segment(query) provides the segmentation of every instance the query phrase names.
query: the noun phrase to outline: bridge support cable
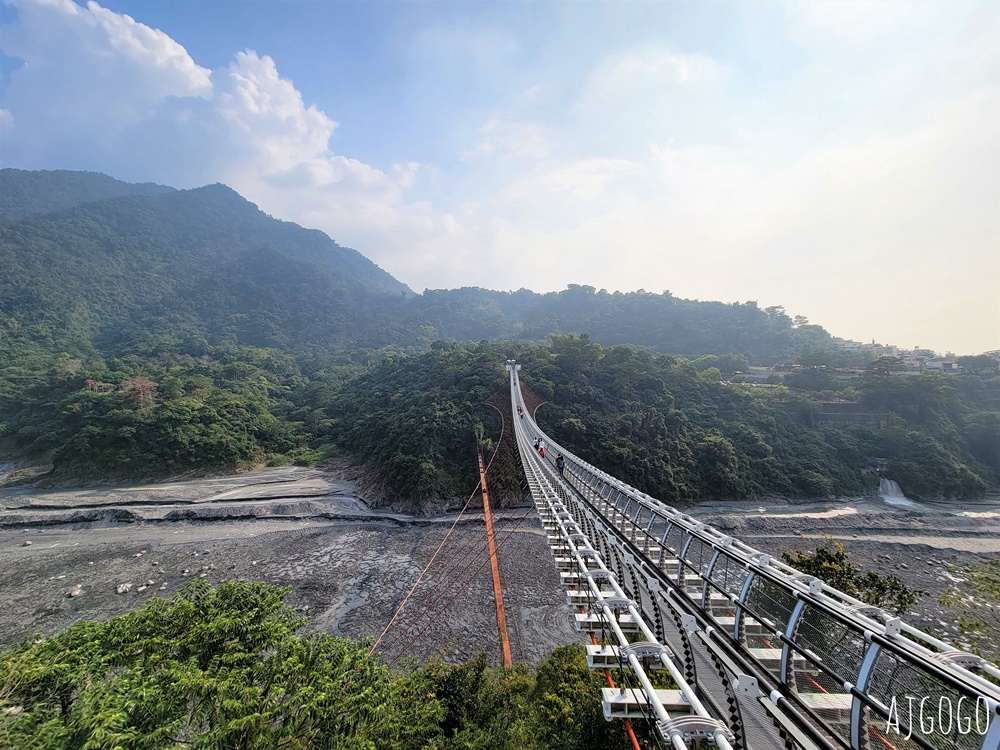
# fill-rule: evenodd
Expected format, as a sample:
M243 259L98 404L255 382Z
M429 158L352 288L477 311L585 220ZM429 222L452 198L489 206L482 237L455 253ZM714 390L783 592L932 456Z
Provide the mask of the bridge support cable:
M512 659L504 605L499 566L495 541L486 476L486 471L481 450L478 455L480 479L484 508L485 522L493 584L499 637L503 666L508 667L512 666Z
M440 543L399 605L383 630L371 647L365 658L370 658L383 640L390 629L396 622L404 608L439 555L458 524L463 515L479 490L479 486L477 485Z
M952 750L998 750L1000 742L1000 669L975 655L963 652L879 609L866 604L650 497L578 458L539 429L533 418L520 419L519 439L526 470L530 462L551 473L530 448L533 438L545 439L551 450L565 456L565 483L579 493L590 527L605 535L605 548L624 550L623 563L637 579L662 582L663 590L651 594L661 603L687 617L701 654L711 644L710 652L725 664L738 684L765 686L756 697L750 688L737 692L763 707L800 748L945 748ZM974 706L980 723L973 732L955 722L921 721L909 717L906 707L914 701L952 708ZM514 407L520 396L518 365L508 362Z
M433 608L442 597L446 595L447 591L441 591L438 595L425 609L421 614L421 617L431 611L434 611L426 625L401 647L401 651L395 656L386 662L391 667L406 651L418 641L444 612L465 590L485 568L490 561L486 558L476 567L471 572L467 569L463 580L459 581L460 586L448 599L435 610ZM496 546L497 551L501 550L519 528L530 512L529 507L512 526L505 536L500 539ZM414 624L400 638L404 635L409 635L416 626Z
M513 432L505 419L500 444L486 466L478 450L481 473L480 481L400 604L369 652L369 658L378 649L384 662L392 664L417 643L448 606L479 577L486 563L498 564L500 550L530 513L531 506L523 508L522 512L496 511L488 493L484 499L484 512L481 518L472 506L485 484L485 475L495 468L496 461L516 465L520 475L519 456L508 457L504 451L513 454ZM504 627L500 627L499 649L502 662L509 666L512 662L511 643ZM501 501L515 492L509 478L513 472L501 467L501 497ZM498 613L499 622L506 624L501 588ZM483 534L480 518L486 526L489 533ZM498 588L494 578L494 596Z

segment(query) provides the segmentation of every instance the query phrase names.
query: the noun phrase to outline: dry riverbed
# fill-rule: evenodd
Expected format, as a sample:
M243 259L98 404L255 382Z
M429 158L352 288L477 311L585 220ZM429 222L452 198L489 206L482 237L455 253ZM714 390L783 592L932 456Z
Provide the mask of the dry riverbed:
M454 515L428 518L369 508L343 472L289 467L225 477L132 487L47 491L19 487L0 489L0 643L11 643L34 633L52 634L81 619L106 619L127 611L154 596L172 596L193 576L215 583L234 577L292 587L287 601L311 619L310 628L360 639L379 635L454 521ZM496 652L496 616L492 606L492 579L481 545L485 537L480 515L458 525L450 546L459 554L444 551L385 641L393 658L406 646L405 655L425 659L439 654L461 660L480 650ZM519 658L536 664L557 645L578 640L538 521L533 512L512 532L526 508L496 521L504 532L500 552L514 650ZM471 581L438 618L431 621L458 589L451 581Z
M105 619L131 609L155 596L172 596L193 576L215 583L234 577L292 587L287 602L312 618L310 628L356 638L378 636L452 524L454 515L426 518L369 508L343 471L287 467L231 476L134 487L46 491L23 487L0 488L0 644L10 644L33 633L52 634L81 619ZM958 510L953 507L891 506L872 498L804 506L775 501L758 504L703 504L687 511L771 554L810 547L828 536L842 541L860 566L894 574L926 594L908 619L920 628L957 639L953 615L936 601L941 592L961 578L957 568L1000 556L1000 515L992 505ZM458 660L479 651L497 652L492 587L485 555L477 549L484 530L480 517L460 524L429 575L386 640L388 655L395 656L407 644L406 654L425 659L438 654ZM499 519L503 576L515 657L535 664L558 644L580 641L536 517L514 509ZM430 620L454 594L450 580L471 580L440 617Z

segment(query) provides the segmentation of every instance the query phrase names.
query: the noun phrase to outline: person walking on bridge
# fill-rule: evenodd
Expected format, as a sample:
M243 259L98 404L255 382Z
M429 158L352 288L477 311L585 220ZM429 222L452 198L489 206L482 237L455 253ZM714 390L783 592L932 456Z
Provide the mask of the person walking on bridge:
M558 472L561 477L564 476L564 472L565 460L562 454L558 454L555 462Z

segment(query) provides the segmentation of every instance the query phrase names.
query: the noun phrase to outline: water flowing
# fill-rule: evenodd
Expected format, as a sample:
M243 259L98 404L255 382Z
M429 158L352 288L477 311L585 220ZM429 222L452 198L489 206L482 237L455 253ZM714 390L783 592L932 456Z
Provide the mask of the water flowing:
M879 495L886 503L897 506L916 507L916 503L904 495L899 485L893 480L883 477L880 478Z

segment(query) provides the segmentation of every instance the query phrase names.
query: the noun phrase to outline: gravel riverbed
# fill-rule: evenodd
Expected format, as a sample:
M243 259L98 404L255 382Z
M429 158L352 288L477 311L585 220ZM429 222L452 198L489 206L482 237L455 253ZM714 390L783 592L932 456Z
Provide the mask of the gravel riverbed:
M35 633L52 634L81 619L106 619L129 610L155 596L172 596L193 576L215 583L236 577L291 587L287 602L311 618L309 628L359 638L378 637L456 519L454 514L423 518L367 506L346 471L285 467L232 476L128 487L52 490L17 487L0 488L0 644L9 644ZM925 594L906 620L950 640L960 640L952 613L937 600L949 585L962 586L960 568L1000 556L1000 513L997 506L889 505L874 497L803 504L771 499L752 503L705 503L685 510L769 554L812 547L828 538L840 540L861 568L892 573ZM497 653L496 618L481 513L460 523L383 643L387 657L464 659L480 650ZM495 518L514 658L536 664L558 645L579 640L536 515L514 508Z

